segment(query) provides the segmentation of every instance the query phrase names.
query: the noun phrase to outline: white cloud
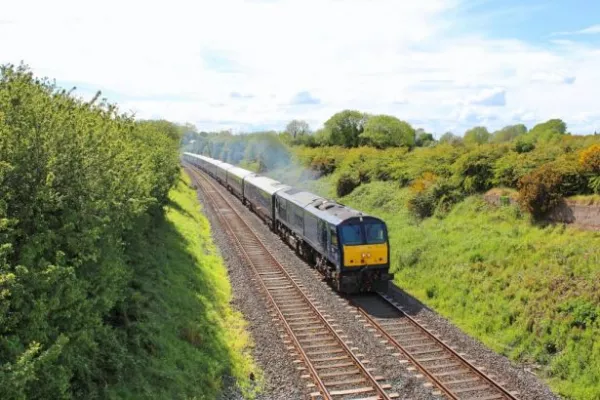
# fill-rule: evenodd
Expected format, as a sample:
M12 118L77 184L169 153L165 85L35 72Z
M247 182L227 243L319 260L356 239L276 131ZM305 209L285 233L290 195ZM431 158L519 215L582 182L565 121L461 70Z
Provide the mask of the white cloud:
M572 31L557 32L552 35L554 36L560 36L579 35L600 34L600 24L596 24L580 30Z
M558 116L566 120L596 103L595 85L600 81L600 51L566 40L554 41L553 47L539 47L514 39L497 40L459 32L466 22L451 18L459 1L425 0L414 2L379 0L376 6L365 0L292 0L258 1L227 0L215 1L108 1L94 3L66 0L48 2L25 0L4 5L0 35L7 40L0 41L0 63L26 61L37 73L55 78L61 83L83 87L82 94L89 96L98 88L111 95L123 110L134 110L141 118L162 117L174 120L196 122L202 129L281 126L293 118L306 119L315 129L335 112L349 107L372 113L391 113L430 129L464 131L473 120L488 123L494 128L513 122L514 116L529 113L543 119ZM310 94L303 99L319 99L319 104L296 106L289 104L300 93ZM590 128L595 122L589 119L575 122L581 130ZM505 107L487 107L486 93Z
M552 83L557 84L573 84L576 80L575 76L563 73L558 72L542 71L533 73L531 78L532 82Z
M468 103L473 105L477 105L490 107L505 106L506 104L506 90L502 88L494 88L492 89L486 89L469 99Z

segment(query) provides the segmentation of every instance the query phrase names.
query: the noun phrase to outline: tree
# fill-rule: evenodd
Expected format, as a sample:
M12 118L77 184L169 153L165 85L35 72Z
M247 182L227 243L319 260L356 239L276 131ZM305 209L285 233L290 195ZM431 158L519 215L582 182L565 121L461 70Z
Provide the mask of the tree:
M294 139L301 135L310 133L310 127L308 123L302 120L293 120L287 124L285 131L291 135Z
M365 123L367 118L366 114L353 110L345 110L335 114L326 121L324 125L324 134L326 143L333 145L338 145L346 147L357 147L359 144L359 135L363 132Z
M456 135L451 132L445 132L440 138L439 142L443 144L450 144L455 145L460 144L464 141L463 140L462 138Z
M519 124L515 125L510 125L503 128L493 133L491 142L498 143L507 142L512 140L527 133L527 127L523 124Z
M404 146L409 147L413 147L415 143L415 130L406 122L402 121L395 117L386 115L379 115L368 118L364 126L364 130L360 135L361 143L379 148L396 147Z
M421 128L420 128L416 130L415 135L415 145L418 147L426 147L430 145L435 142L435 140L432 134L430 133L425 132L425 130Z
M552 119L542 123L538 124L533 127L529 133L534 140L539 140L546 141L565 135L567 127L565 122L560 119Z
M489 142L490 138L490 134L486 128L482 126L477 126L466 131L464 137L464 142L468 144L484 144Z
M531 131L532 134L537 134L544 131L553 131L559 134L566 134L566 123L560 119L551 119L543 123L540 123L534 126Z

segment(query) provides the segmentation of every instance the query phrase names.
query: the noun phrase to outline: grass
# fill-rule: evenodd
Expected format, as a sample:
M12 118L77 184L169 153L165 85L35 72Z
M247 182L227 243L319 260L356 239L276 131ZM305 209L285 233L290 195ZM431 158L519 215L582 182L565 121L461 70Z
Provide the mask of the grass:
M493 349L515 360L541 366L540 372L554 390L569 399L591 400L600 398L600 319L600 233L581 231L561 225L543 227L532 225L528 217L512 206L498 207L490 206L477 196L470 197L457 205L446 215L436 216L420 221L411 216L405 206L409 193L392 183L376 182L362 185L340 201L381 217L387 222L390 233L392 253L392 267L397 284Z
M485 193L486 195L503 196L507 196L513 200L517 200L518 198L518 192L516 189L510 188L500 187L496 187L498 188L493 188L489 190Z
M600 195L598 194L595 194L591 195L577 195L566 198L567 201L583 205L600 205Z
M134 355L123 363L128 363L129 377L112 389L109 398L178 399L216 399L227 382L234 381L247 398L252 398L260 388L262 379L250 355L251 341L245 330L245 323L241 315L230 307L231 289L226 269L211 239L209 221L201 214L195 191L189 187L189 178L182 174L177 185L169 194L170 201L164 218L159 218L153 234L148 236L144 245L136 250L136 263L146 269L133 285L130 302L126 306L125 315L137 315L137 321L126 321L128 335ZM254 382L248 377L252 374L257 377Z

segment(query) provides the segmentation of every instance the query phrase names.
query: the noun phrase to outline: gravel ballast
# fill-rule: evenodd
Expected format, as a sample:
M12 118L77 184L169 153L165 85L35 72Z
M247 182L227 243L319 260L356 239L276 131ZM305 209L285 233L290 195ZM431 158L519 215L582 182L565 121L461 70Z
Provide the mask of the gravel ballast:
M391 391L399 393L401 399L440 399L432 393L437 389L428 386L428 381L408 369L411 365L403 361L388 344L375 334L371 328L358 320L357 315L348 305L346 301L325 283L320 275L300 258L254 214L249 211L241 202L217 183L213 181L221 192L245 218L267 247L285 268L301 280L305 290L319 302L323 311L331 315L358 353L365 354L374 375L382 375L392 387ZM257 288L252 271L239 256L201 190L198 190L198 196L211 223L215 241L228 267L234 295L234 307L243 313L255 344L253 355L264 372L266 387L261 399L301 399L309 391L294 364L267 309L267 299ZM466 354L465 358L484 368L486 372L494 375L496 381L505 383L505 387L511 391L517 391L519 399L558 399L543 382L523 367L517 365L490 350L481 343L465 334L446 320L402 291L397 291L395 298L416 317L438 333L441 338L452 345L455 350Z

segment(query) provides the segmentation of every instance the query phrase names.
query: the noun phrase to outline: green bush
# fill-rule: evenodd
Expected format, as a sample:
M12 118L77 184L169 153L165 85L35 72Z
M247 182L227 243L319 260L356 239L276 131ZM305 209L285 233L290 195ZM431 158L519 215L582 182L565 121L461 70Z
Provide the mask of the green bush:
M420 218L430 217L436 213L442 215L448 212L454 204L461 200L463 196L449 180L443 179L433 179L424 185L422 189L415 188L415 183L412 188L413 196L408 199L407 208L416 216ZM420 181L414 182L419 185Z
M115 317L117 305L127 301L127 288L136 271L131 266L128 252L132 243L141 240L152 217L159 215L178 173L178 131L164 121L135 122L130 116L119 113L117 107L97 99L87 102L77 99L47 80L35 78L26 67L3 66L0 70L0 244L0 383L3 398L101 398L107 386L119 380L123 370L123 359L127 353L126 333Z
M484 147L482 148L476 148L458 158L454 165L454 169L455 175L463 190L467 193L483 192L489 189L493 185L494 171L494 163L502 154L503 147Z

